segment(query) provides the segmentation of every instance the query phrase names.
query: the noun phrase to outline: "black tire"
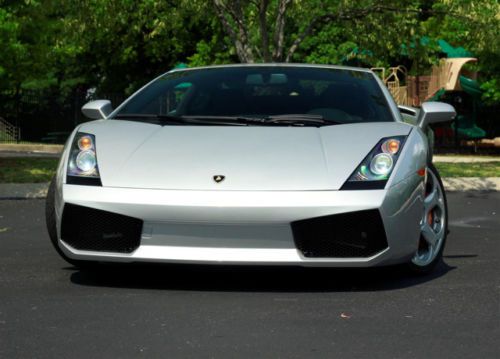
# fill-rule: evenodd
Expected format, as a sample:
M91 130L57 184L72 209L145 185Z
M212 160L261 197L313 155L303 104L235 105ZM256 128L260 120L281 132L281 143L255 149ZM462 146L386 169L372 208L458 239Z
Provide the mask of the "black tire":
M87 268L95 266L96 262L88 261L84 261L72 259L66 256L60 248L58 244L58 240L56 219L55 210L55 201L56 181L56 177L54 176L51 181L49 187L46 199L45 206L45 213L47 230L52 244L56 250L59 255L66 261L72 265L82 268L84 267Z
M428 165L428 171L432 172L435 176L442 192L445 211L444 218L445 216L445 221L444 236L442 240L441 246L437 254L433 260L429 264L422 266L417 265L410 260L407 264L407 266L411 273L418 275L424 275L428 274L433 271L436 266L442 261L443 252L445 247L448 233L448 210L446 194L442 181L438 171L432 163Z

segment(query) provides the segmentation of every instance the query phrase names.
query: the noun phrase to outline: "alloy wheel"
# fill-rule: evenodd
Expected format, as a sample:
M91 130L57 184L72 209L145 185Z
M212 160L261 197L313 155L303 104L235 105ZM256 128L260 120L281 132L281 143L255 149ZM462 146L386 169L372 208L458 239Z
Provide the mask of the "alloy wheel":
M437 177L433 170L428 169L424 203L424 211L420 226L421 232L418 250L412 260L412 263L417 266L422 267L429 265L436 257L439 253L443 244L446 233L446 208L443 190Z

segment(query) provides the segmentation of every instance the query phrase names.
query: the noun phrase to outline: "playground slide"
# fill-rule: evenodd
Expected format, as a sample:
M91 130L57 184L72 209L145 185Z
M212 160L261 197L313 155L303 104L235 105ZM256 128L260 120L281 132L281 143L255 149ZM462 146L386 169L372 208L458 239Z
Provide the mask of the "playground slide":
M463 91L467 93L472 96L475 100L479 100L482 94L482 91L478 82L470 78L460 75L459 77L460 85ZM428 101L438 101L441 97L446 91L446 90L442 88L426 100Z
M462 75L459 77L460 85L464 91L475 98L479 98L482 94L482 91L477 81L466 77Z
M477 119L477 104L482 94L482 91L477 81L462 75L458 77L463 91L469 94L473 99L473 104L472 113L468 115L458 115L457 120L457 125L456 129L458 133L459 137L467 139L477 140L485 137L486 133L482 128L478 127L476 123Z
M430 97L425 101L439 101L442 95L444 95L446 91L444 88L442 88L437 91Z

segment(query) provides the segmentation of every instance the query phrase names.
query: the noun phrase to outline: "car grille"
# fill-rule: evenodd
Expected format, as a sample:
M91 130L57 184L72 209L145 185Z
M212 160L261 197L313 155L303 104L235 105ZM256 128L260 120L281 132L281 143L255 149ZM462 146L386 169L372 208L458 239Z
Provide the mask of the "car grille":
M382 220L378 210L361 211L313 218L292 222L292 229L296 246L301 251L305 257L320 257L345 258L368 257L372 256L388 247L386 236Z
M61 235L61 239L73 248L80 250L111 252L130 253L139 248L142 230L142 220L127 216L105 211L72 204L65 204L62 218Z

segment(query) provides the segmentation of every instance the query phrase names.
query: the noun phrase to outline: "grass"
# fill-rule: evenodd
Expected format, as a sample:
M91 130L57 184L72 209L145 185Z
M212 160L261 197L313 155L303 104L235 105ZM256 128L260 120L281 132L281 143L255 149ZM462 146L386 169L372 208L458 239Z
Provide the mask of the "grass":
M463 158L476 158L500 161L500 156L496 155L486 154L479 154L481 153L473 154L448 154L434 153L434 156L450 158L458 157Z
M61 146L65 144L61 143L54 143L42 142L24 141L22 140L18 141L12 140L7 138L5 134L3 135L6 137L2 137L2 133L0 133L0 146L1 144L10 145L46 145L44 146L51 145L59 145Z
M433 163L438 170L442 178L443 177L500 177L500 162L482 162L478 163Z
M0 142L5 142L13 140L4 132L0 131Z
M59 160L55 158L17 158L13 157L1 158L0 156L0 183L32 183L49 182L55 172Z
M51 158L0 158L0 183L30 183L49 182L55 172L59 159ZM488 162L484 163L434 163L442 177L500 177L500 162Z

